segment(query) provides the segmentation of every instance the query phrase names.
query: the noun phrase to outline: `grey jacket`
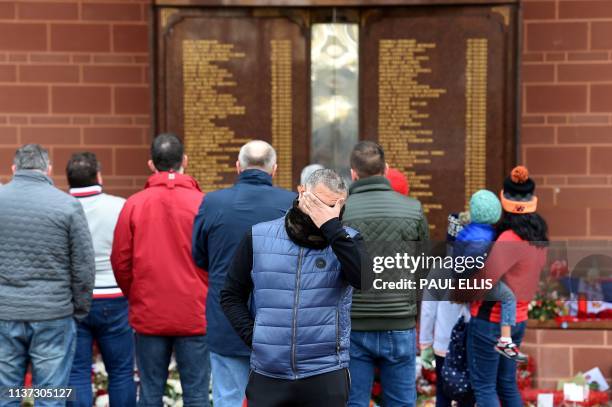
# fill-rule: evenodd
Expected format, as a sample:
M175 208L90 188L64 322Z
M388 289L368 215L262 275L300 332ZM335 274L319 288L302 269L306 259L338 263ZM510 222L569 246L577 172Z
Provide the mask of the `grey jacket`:
M0 320L38 321L62 318L72 315L79 320L89 313L95 273L95 262L91 236L82 207L76 199L54 187L51 179L38 171L22 170L16 172L12 181L0 188Z

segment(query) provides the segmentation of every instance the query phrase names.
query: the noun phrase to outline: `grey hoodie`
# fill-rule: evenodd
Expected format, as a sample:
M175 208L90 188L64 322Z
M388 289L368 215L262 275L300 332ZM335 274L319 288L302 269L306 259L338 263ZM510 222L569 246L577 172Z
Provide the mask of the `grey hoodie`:
M94 282L95 266L92 241L83 209L76 199L54 187L51 179L39 171L21 170L15 173L12 181L0 188L0 320L42 321L61 318L72 315L78 319L84 318L89 311Z

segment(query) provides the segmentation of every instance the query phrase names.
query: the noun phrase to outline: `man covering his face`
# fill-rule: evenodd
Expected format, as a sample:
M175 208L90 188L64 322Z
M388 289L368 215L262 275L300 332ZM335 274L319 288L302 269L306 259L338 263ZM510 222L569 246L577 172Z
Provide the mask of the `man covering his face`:
M237 251L224 288L221 294L221 303L227 317L240 336L251 349L251 374L246 393L250 407L291 405L318 406L346 406L349 390L348 370L350 337L350 312L353 287L359 288L361 284L361 237L356 230L341 226L340 216L347 194L347 189L343 179L332 170L322 169L314 172L299 190L299 196L284 217L255 225L245 236ZM252 295L252 309L247 308Z

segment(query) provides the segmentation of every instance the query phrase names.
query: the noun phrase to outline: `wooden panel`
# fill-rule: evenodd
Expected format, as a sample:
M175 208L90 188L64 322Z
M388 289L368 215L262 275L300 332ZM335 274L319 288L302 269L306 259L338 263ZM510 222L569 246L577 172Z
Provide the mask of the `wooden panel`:
M308 163L308 133L309 97L306 38L299 10L276 11L244 10L221 10L160 8L156 10L158 30L158 112L157 123L158 131L171 131L184 136L186 151L190 158L188 172L196 177L205 191L232 185L236 175L234 166L240 146L250 139L261 139L271 142L277 150L279 167L276 184L291 189L295 187L301 168Z
M234 7L340 7L364 7L420 5L458 5L481 4L518 4L520 0L155 0L155 5L174 6L205 6L209 7L213 6Z
M448 213L464 210L471 194L482 187L498 191L515 158L516 110L516 10L514 6L468 6L460 8L450 7L375 9L362 15L361 50L361 136L379 141L386 151L388 164L407 173L411 186L411 194L423 202L435 238L444 239Z

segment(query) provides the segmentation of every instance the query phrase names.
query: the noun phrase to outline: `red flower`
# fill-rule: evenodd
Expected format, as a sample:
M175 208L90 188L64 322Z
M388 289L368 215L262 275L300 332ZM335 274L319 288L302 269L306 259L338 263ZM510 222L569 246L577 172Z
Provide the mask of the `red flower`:
M374 382L372 388L372 395L374 396L378 396L381 394L382 388L380 383L378 382Z
M595 391L589 391L589 398L585 401L577 404L583 406L601 406L608 405L609 400L609 396L607 392Z
M424 368L422 368L421 372L422 376L427 382L431 383L435 383L436 381L436 373L434 369L430 370L428 370Z
M570 273L568 268L567 261L563 260L557 260L551 264L550 269L550 274L552 277L559 278L566 276Z

